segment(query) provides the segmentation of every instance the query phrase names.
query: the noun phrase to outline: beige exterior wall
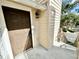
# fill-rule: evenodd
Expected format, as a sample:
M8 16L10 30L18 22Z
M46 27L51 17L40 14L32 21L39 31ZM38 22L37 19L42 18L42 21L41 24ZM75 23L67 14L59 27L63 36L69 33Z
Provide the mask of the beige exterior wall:
M39 44L38 40L39 38L39 21L40 20L36 19L35 13L36 11L37 10L32 8L32 18L33 22L32 20L32 25L34 36L34 41L33 39L34 44L33 42L33 47L37 47Z
M42 46L46 48L49 48L54 45L57 35L60 25L61 9L62 0L49 0L48 4L49 2L48 9L44 11L41 11L41 17L39 19L39 30L40 28L39 32L40 36L39 34L39 41ZM55 10L55 15L52 16L55 16L55 19L52 19L51 23L53 21L52 25L54 25L52 28L54 29L50 32L54 32L53 33L52 35L49 33L51 26L49 25L50 23L50 17L51 19L50 13L52 13L51 10L51 8L54 10ZM51 5L53 7L50 8ZM52 37L50 38L51 35Z
M49 18L48 14L49 16L48 9L43 11L42 9L40 13L40 18L36 18L36 17L35 13L37 9L33 8L23 4L18 3L8 0L0 0L1 3L0 8L0 13L1 11L0 18L0 23L1 27L0 25L1 28L6 28L6 27L3 14L1 8L2 5L5 6L17 9L28 11L32 14L30 14L31 18L31 22L32 28L31 26L32 30L32 32L33 38L32 36L33 40L32 39L33 43L33 47L37 47L37 46L41 45L46 48L50 48L48 47L52 46L51 41L52 41L56 39L56 36L59 28L60 22L61 8L61 1L58 2L58 0L54 1L54 0L49 0L49 4L48 8L51 4L53 6L52 9L54 7L56 12L55 15L56 13L55 17L55 21L54 26L55 24L54 28L54 32L53 30L54 34L53 36L55 37L51 39L53 40L50 40L49 37L50 37L49 30L50 30L49 27L49 22L50 24L49 19ZM50 2L52 1L52 3Z
M40 43L42 45L46 47L48 47L48 36L47 36L47 11L41 11L41 13L40 12L41 15L40 18L36 19L35 13L37 9L31 7L28 7L27 5L22 5L23 4L15 3L16 2L8 1L8 0L2 0L2 2L1 2L1 6L11 7L11 8L20 9L21 10L29 11L31 14L30 15L31 15L31 25L32 25L32 30L34 30L32 31L33 39L32 41L33 41L33 47L36 47L39 46ZM2 23L2 28L3 28L3 22L5 24L4 16L2 15L3 13L1 14L2 16L1 16L3 19L0 20L2 22L0 24ZM6 28L6 25L4 25L5 28ZM15 47L15 45L11 45ZM16 48L15 51L17 51ZM44 40L42 41L42 40ZM2 12L2 11L1 11ZM1 20L2 20L2 21ZM23 48L22 48L23 49ZM19 51L19 50L18 50ZM17 53L17 52L16 52Z
M42 46L46 48L48 48L50 43L49 44L48 33L48 12L47 14L48 10L44 10L46 11L41 11L41 17L39 19L39 27L40 25L39 30L39 35L40 33L39 41Z
M40 17L39 18L35 18L35 14L36 10L34 9L32 9L33 21L34 30L33 28L34 31L35 37L34 35L35 40L32 41L34 41L33 45L34 43L35 47L41 45L46 48L50 47L49 46L48 33L48 17L47 10L43 11L40 11Z
M61 10L62 0L50 0L49 5L49 6L53 6L51 7L55 10L55 14L54 17L55 15L54 24L54 28L53 26L54 30L53 33L54 31L54 38L51 40L53 40L53 44L54 44L57 38L58 31L60 26L60 22L61 14ZM50 29L49 28L49 30L50 30Z
M1 0L0 2L1 2L1 5L0 5L0 12L1 12L1 14L0 14L1 16L0 16L0 26L3 31L5 28L7 29L5 24L5 20L3 15L1 6L11 7L12 8L28 11L30 12L30 16L31 16L32 34L33 35L33 40L32 41L33 41L33 47L36 47L39 44L37 43L38 40L37 39L38 39L38 28L39 26L38 26L38 20L35 18L35 11L37 10L31 7L28 7L28 6L22 5L23 4L15 3L16 2L8 1L8 0ZM8 48L11 48L12 46L15 47L15 45L11 45L11 47ZM9 39L9 35L8 35L8 38L5 39L6 42L6 39ZM17 49L14 50L17 51ZM23 48L21 49L20 50L22 50ZM19 50L18 51L20 52ZM8 34L8 33L7 33ZM10 43L11 43L11 42ZM21 44L20 44L21 45ZM25 48L25 47L24 47ZM12 50L11 50L12 51ZM22 52L22 51L21 51ZM17 53L17 52L16 53Z

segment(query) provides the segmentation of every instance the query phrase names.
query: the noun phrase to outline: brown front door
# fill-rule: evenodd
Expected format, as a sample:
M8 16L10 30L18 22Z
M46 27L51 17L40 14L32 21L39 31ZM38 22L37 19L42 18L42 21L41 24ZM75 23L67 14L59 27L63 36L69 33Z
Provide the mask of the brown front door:
M24 11L11 8L6 7L2 7L3 9L4 16L7 28L9 32L9 35L12 47L14 55L18 54L18 53L22 52L27 49L30 48L32 48L32 40L31 27L30 14L30 12L28 12Z

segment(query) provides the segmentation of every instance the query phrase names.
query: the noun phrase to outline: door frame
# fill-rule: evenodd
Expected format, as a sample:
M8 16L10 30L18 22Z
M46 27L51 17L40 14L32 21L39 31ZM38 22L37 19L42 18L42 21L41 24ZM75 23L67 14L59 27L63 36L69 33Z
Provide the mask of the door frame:
M34 48L34 37L33 24L32 13L32 9L29 7L16 3L9 1L5 1L7 0L3 1L1 6L12 8L25 11L30 13L30 18L31 24L32 36L32 41L33 43L32 42ZM6 26L6 21L5 24ZM2 7L1 8L2 10ZM3 15L3 12L2 13ZM5 19L4 20L5 22ZM6 27L7 29L7 26Z
M31 24L32 36L32 47L34 47L35 46L34 41L35 38L34 37L33 23L32 12L32 11L31 7L28 7L24 5L10 1L6 0L1 0L0 2L0 6L1 8L0 9L2 10L2 6L3 6L16 9L20 10L27 11L30 13L30 18ZM3 20L5 25L4 25L7 30L7 33L8 31L4 17L5 16L2 16ZM3 15L3 10L1 13L1 15ZM9 35L8 33L8 37L9 39ZM11 49L12 49L12 48L11 47Z

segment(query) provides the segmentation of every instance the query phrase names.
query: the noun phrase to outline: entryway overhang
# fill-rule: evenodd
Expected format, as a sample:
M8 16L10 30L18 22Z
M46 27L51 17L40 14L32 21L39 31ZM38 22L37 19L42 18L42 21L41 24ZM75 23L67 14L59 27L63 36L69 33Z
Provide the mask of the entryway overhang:
M26 5L32 7L36 9L43 10L41 11L46 10L46 6L39 3L35 1L29 0L10 0L24 5Z

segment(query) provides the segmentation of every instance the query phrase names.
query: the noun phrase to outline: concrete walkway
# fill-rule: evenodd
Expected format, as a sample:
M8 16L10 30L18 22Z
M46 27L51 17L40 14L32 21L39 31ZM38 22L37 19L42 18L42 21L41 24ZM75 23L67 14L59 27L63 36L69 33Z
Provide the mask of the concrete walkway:
M44 47L39 47L32 49L33 50L22 52L24 53L17 56L16 57L15 59L76 59L77 55L76 57L76 52L74 51L61 48L55 47L49 48L48 50L43 48Z

